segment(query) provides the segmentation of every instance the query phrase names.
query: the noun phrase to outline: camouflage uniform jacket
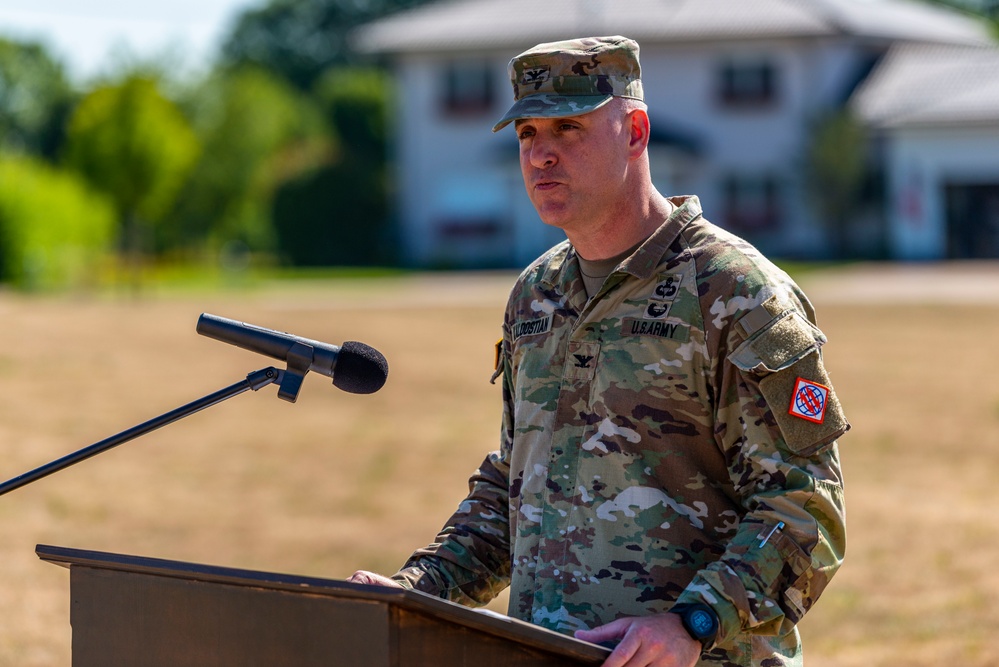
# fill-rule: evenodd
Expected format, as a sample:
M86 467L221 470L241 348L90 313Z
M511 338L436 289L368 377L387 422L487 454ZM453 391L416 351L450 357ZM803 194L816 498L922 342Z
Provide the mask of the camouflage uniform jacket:
M814 323L812 307L793 281L745 242L704 220L697 197L671 199L677 208L664 225L610 275L599 292L588 301L571 244L561 243L525 270L513 290L506 313L502 351L504 409L501 448L489 456L470 481L470 493L431 546L417 551L395 577L405 585L469 605L483 604L510 583L510 615L566 634L619 618L667 612L677 602L707 602L721 618L718 640L702 657L705 664L748 665L801 664L801 647L795 624L812 605L842 561L845 545L843 493L836 439L849 428L823 366L820 350L826 339Z

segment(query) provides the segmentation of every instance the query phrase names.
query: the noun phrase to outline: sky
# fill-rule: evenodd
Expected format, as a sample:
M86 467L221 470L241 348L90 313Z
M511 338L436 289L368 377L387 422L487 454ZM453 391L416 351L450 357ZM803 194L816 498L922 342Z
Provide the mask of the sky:
M72 79L81 82L100 73L112 62L112 54L123 49L136 56L155 56L170 50L183 54L183 65L197 69L209 63L238 13L265 4L265 0L0 0L0 35L20 39L30 39L43 42L54 56L62 62Z

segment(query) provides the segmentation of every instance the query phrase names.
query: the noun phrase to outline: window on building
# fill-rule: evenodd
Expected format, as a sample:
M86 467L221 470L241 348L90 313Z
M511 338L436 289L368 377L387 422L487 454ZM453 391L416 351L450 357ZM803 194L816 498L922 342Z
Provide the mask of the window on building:
M453 62L445 68L442 107L446 114L484 114L492 111L493 106L494 88L493 71L486 62Z
M767 58L733 58L721 64L719 71L719 98L722 104L731 107L753 107L774 104L777 100L778 77L776 66Z
M780 225L782 215L780 185L778 179L772 175L734 174L725 178L723 185L724 216L727 228L740 231L755 231L772 230Z

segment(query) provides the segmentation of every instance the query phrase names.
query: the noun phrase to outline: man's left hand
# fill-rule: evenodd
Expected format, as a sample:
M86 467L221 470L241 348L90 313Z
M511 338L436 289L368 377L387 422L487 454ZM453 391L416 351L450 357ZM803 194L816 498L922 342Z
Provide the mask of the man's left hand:
M691 667L696 664L701 654L702 646L687 633L676 614L666 613L645 617L625 617L593 629L577 631L575 637L588 642L599 643L611 640L621 640L601 667Z

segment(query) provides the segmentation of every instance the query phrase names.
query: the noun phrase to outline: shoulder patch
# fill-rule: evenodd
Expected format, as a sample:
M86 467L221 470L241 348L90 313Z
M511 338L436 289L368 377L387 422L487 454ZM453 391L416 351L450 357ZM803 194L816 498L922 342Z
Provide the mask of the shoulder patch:
M833 442L850 428L839 401L832 387L819 352L815 351L785 370L767 375L759 383L760 390L769 405L789 449L797 455L808 456L821 450Z
M830 392L828 387L806 379L798 377L796 382L788 411L790 415L820 424L823 423Z
M497 379L503 374L504 368L502 354L503 356L503 339L501 338L495 343L494 354L494 370L492 375L490 378L490 383L495 384Z
M823 364L820 350L827 338L819 329L796 310L781 310L776 298L772 297L739 319L737 327L746 338L729 356L729 360L741 370L758 377L760 390L772 413L789 449L797 455L808 456L823 449L850 428Z

